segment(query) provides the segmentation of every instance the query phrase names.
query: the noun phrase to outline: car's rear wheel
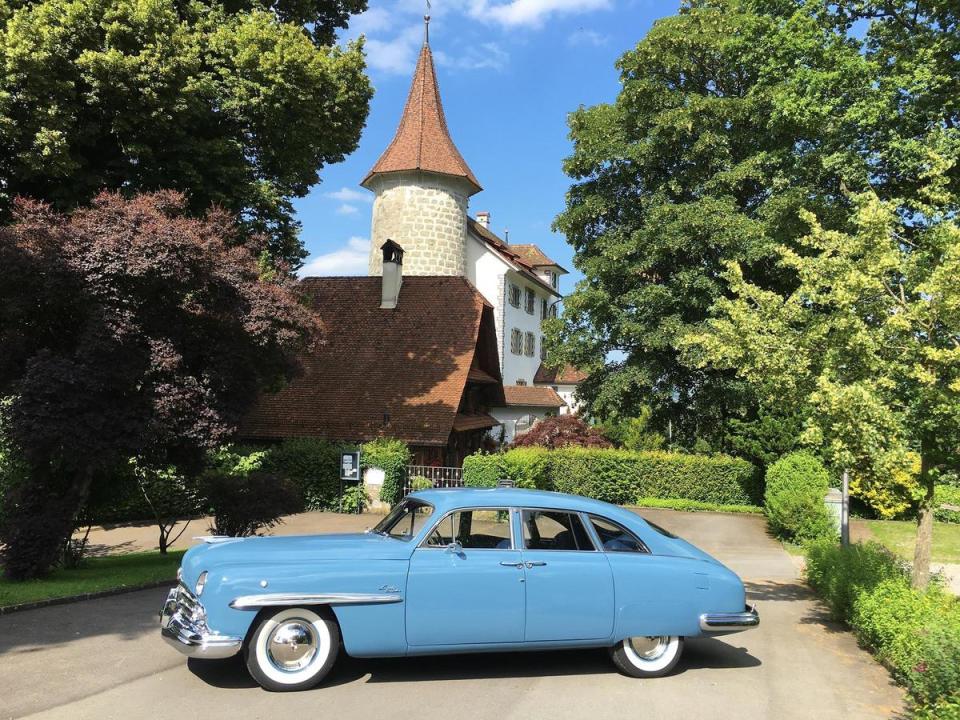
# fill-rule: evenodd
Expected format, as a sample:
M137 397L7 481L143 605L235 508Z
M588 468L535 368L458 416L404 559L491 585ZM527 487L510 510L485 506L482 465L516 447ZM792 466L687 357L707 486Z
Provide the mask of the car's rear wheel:
M246 665L251 675L261 687L273 691L291 691L307 689L316 685L328 674L333 665L339 650L340 642L339 627L329 611L306 608L282 608L271 614L263 616L246 646Z
M659 677L667 674L674 668L682 654L684 638L676 636L637 636L622 640L610 649L612 659L617 668L624 674L634 677L642 678Z

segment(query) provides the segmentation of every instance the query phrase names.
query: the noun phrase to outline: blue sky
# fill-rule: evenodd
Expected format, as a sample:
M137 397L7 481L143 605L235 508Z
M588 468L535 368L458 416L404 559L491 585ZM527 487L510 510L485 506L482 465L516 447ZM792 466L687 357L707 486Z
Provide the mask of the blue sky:
M571 150L566 123L567 114L581 105L612 101L620 88L614 62L623 52L635 46L656 19L676 12L680 0L433 0L431 11L430 35L446 117L453 139L485 190L472 197L469 212L490 211L492 227L501 237L508 228L510 242L535 243L574 274L564 282L563 291L568 293L578 275L572 265L572 250L561 236L550 231L551 222L562 209L570 180L562 173L562 161ZM321 183L295 205L303 227L302 237L310 254L302 274L366 274L372 194L357 185L394 136L422 40L425 2L410 0L370 0L370 10L354 18L343 39L365 35L369 74L376 90L358 150L341 163L323 169Z

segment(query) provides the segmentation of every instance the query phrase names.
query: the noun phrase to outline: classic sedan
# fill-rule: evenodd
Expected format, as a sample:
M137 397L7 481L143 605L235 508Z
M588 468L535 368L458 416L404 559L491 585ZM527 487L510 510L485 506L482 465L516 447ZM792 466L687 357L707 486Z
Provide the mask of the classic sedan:
M185 553L177 587L171 590L161 613L161 635L169 644L190 657L216 659L242 653L251 676L267 690L286 691L313 687L327 675L341 649L356 658L581 647L607 647L618 670L633 677L655 677L671 672L681 655L685 637L732 633L759 625L757 609L746 607L744 587L738 576L703 551L623 508L583 497L509 488L491 489L435 489L412 493L367 533L245 538L211 538Z

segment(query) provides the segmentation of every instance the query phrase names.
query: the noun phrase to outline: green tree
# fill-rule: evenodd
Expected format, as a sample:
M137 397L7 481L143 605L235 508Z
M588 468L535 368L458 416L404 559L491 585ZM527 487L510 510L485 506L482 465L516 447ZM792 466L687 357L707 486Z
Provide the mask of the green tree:
M734 295L715 304L716 316L683 339L688 358L694 365L730 368L767 398L788 405L809 402L811 410L803 440L821 449L836 468L854 468L860 477L883 485L910 466L912 453L920 454L918 530L913 570L913 585L923 588L928 582L936 476L960 461L960 231L953 208L946 212L940 207L947 181L940 170L950 163L931 152L926 206L916 206L923 214L923 227L907 224L900 204L882 201L872 192L853 196L855 227L849 232L829 231L810 212L803 215L810 228L797 250L784 246L779 249L780 265L797 276L797 288L785 297L746 281L736 262L726 272Z
M780 413L776 407L763 407L753 387L732 369L683 362L680 340L706 318L716 302L731 295L725 265L736 260L746 281L785 296L797 281L777 260L779 246L795 247L808 230L800 211L814 212L825 230L848 230L855 210L847 192L875 191L882 199L900 198L900 207L917 222L930 149L945 159L956 155L960 72L956 4L948 0L824 3L812 0L687 0L677 15L658 22L637 46L618 60L622 87L615 102L578 110L569 117L574 150L563 167L575 181L555 225L575 247L575 263L586 277L566 301L563 318L549 325L548 338L553 359L595 369L581 391L593 416L634 416L643 404L651 405L660 426L667 415L684 445L700 437L732 451L737 430L730 420L753 425ZM942 191L956 198L960 169L949 163L942 168Z
M360 42L342 48L332 45L336 29L345 27L349 14L365 9L365 0L75 0L10 0L0 5L0 220L10 221L13 197L24 196L46 201L62 212L86 204L104 188L126 192L176 189L188 196L191 211L198 216L216 204L239 218L247 232L266 234L272 258L296 268L304 256L291 203L319 181L319 170L355 149L367 114L371 92Z

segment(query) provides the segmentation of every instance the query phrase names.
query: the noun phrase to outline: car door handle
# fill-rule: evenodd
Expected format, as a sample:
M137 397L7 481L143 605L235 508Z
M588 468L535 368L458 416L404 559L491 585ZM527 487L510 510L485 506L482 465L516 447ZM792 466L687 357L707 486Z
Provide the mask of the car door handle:
M500 564L502 566L518 568L523 568L525 563L521 562L515 562L501 561Z
M525 563L527 569L537 566L537 567L541 566L545 566L548 564L543 561L529 561Z

